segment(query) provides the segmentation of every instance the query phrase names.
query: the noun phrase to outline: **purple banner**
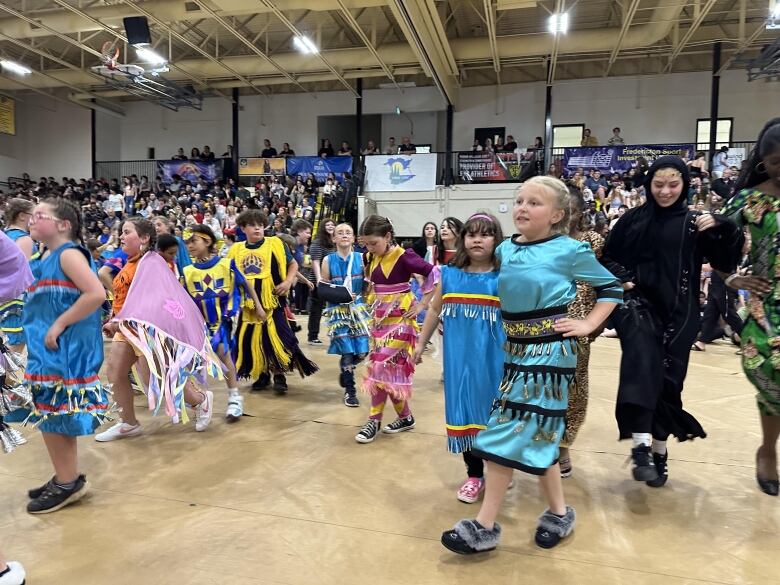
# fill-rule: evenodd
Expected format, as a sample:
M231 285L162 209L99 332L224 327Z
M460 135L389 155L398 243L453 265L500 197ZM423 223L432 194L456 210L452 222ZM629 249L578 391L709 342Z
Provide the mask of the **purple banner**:
M211 162L170 160L172 161L158 161L158 169L163 175L163 182L171 183L173 175L179 175L182 179L190 181L194 183L201 177L210 183L222 177L222 160Z
M601 170L602 173L625 172L636 166L637 159L642 156L650 163L660 156L671 155L692 158L695 146L689 142L679 144L631 145L568 148L564 148L563 166L569 176L579 167L583 168L586 172L593 168Z

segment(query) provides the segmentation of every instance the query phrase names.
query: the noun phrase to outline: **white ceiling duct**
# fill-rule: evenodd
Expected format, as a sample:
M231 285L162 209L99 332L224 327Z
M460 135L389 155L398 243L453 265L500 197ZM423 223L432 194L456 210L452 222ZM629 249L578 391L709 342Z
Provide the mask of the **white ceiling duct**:
M665 5L655 8L648 24L632 26L623 43L623 50L642 48L658 42L668 35L678 16L681 9L680 5ZM560 39L559 54L579 53L611 52L620 28L608 28L597 30L574 31ZM547 56L551 50L552 36L545 32L533 35L507 36L497 38L497 50L501 59L541 56ZM450 39L450 43L455 59L459 64L492 60L491 48L487 38ZM358 70L366 65L366 50L362 48L323 51L323 56L338 70L358 76L362 73ZM278 69L254 55L223 58L224 63L239 73L248 77L267 76L277 77ZM298 53L291 52L275 55L274 59L283 69L294 75L323 73L322 63L317 59ZM377 49L382 61L392 68L403 66L418 66L419 62L412 48L406 43L396 43L382 46ZM177 66L206 78L225 77L225 70L216 63L203 59L177 60ZM95 81L85 72L66 70L48 71L67 84L91 84ZM51 77L33 76L28 79L30 84L39 87L54 87L58 85ZM171 79L185 79L181 73L172 71L165 76ZM0 79L0 89L5 88L5 82ZM325 74L327 79L333 79L333 74Z
M209 17L196 3L183 0L154 0L138 4L165 22L175 22ZM27 14L49 27L63 34L100 30L99 26L65 9ZM113 5L84 8L85 13L107 25L121 29L123 25L122 18L142 15L126 4L118 3ZM211 0L219 8L221 16L229 16L264 13L272 11L255 0ZM14 17L0 18L0 33L19 39L52 35L43 28L35 28L28 23ZM282 12L300 10L320 11L339 10L338 0L276 0L275 4ZM386 5L386 0L344 0L344 4L349 8L361 8L382 6Z

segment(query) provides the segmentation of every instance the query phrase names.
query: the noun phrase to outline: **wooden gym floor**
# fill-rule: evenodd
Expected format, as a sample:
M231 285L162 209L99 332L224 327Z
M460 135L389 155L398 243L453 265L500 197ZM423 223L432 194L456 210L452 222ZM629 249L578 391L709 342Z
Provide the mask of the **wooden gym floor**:
M474 517L478 506L459 503L454 496L465 475L461 457L446 453L439 365L429 359L418 369L413 405L417 429L396 436L380 435L373 444L359 445L352 438L367 417L366 400L359 410L343 406L337 380L337 359L322 348L303 347L321 366L321 372L305 381L289 376L290 394L280 398L269 392L247 394L244 419L229 426L222 417L227 399L223 384L215 384L215 419L207 431L198 435L191 426L173 426L162 417L151 419L141 396L136 400L146 433L141 437L102 445L87 437L80 441L82 467L92 487L89 497L54 514L34 517L25 513L26 491L53 475L38 432L25 431L31 442L0 461L0 546L10 558L26 564L29 585L397 585L550 583L659 585L780 583L780 500L760 493L754 480L754 458L760 435L752 388L742 376L734 346L721 342L691 356L685 402L710 434L706 440L681 445L670 442L670 479L666 488L654 490L631 480L626 458L630 444L617 442L613 410L620 354L617 339L599 339L592 348L590 414L573 450L574 476L564 481L567 498L579 513L575 535L550 552L533 545L534 523L544 507L535 478L517 472L500 517L505 532L499 550L476 558L457 557L439 545L440 533L463 517ZM395 415L388 404L386 421Z

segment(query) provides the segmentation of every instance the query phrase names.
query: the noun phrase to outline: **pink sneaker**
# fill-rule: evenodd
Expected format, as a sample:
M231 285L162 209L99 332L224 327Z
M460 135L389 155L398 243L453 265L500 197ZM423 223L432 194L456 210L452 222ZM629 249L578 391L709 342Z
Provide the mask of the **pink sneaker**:
M474 503L478 500L480 495L484 490L484 480L477 478L468 478L457 492L457 499L462 502L470 504Z

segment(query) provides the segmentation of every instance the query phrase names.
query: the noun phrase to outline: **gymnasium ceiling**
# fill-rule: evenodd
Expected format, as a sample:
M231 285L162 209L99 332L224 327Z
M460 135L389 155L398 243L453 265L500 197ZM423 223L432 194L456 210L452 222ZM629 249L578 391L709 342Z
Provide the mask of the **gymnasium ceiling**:
M133 97L109 86L89 68L100 64L100 52L105 42L118 41L121 62L134 63L135 51L124 44L123 16L148 16L154 50L170 59L170 71L163 77L193 86L206 95L228 95L237 86L243 95L352 90L360 77L364 88L434 85L457 106L459 87L600 77L711 70L713 43L722 41L724 68L743 68L739 59L752 56L779 34L764 27L773 0L185 0L2 0L0 7L0 56L27 65L34 73L23 77L0 71L0 91L43 92L61 99L122 101ZM568 34L555 36L546 31L548 18L552 13L569 12L570 22ZM298 53L292 42L296 34L308 35L320 49L319 56Z

